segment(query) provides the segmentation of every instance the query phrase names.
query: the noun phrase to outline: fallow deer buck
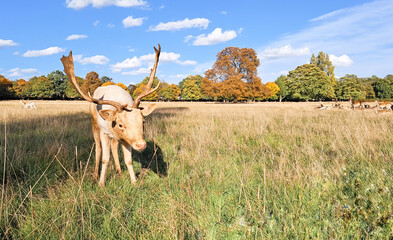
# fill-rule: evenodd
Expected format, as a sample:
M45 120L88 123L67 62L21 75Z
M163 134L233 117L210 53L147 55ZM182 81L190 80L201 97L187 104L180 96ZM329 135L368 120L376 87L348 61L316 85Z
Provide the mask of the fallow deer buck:
M64 67L64 71L78 92L86 101L91 102L90 107L90 112L92 119L92 126L94 138L96 146L96 160L94 176L98 179L98 175L100 162L102 155L102 164L99 185L104 186L108 164L110 159L110 149L114 159L117 172L121 173L121 171L118 154L118 142L121 143L125 161L132 183L136 183L136 176L132 164L132 148L138 151L143 151L146 147L146 143L143 137L143 127L144 117L150 114L155 108L157 104L151 104L146 107L139 107L142 98L154 92L158 89L160 83L152 90L152 86L158 64L161 48L158 44L158 51L154 46L155 52L155 61L154 66L151 70L149 81L145 90L133 100L129 93L120 87L115 85L111 85L97 88L94 92L93 96L85 94L81 89L75 78L72 50L67 58L64 55L61 59Z

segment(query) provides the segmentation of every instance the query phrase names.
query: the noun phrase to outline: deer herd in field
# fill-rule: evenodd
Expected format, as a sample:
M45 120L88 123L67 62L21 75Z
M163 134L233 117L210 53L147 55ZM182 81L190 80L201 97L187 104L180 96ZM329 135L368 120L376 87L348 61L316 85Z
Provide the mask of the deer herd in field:
M327 105L322 103L318 106L315 108L322 110L337 109L341 109L364 110L369 109L373 110L377 113L388 113L392 114L393 112L393 102L385 101L379 101L369 102L365 101L353 100L350 97L349 102L339 102L337 101L333 103Z

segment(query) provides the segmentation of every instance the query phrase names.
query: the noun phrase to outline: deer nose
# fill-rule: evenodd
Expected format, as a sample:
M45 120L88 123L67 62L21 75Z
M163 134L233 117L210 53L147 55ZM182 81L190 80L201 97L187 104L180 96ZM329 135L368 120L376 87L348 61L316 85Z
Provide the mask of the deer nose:
M146 148L146 142L140 142L135 144L138 149L142 150Z

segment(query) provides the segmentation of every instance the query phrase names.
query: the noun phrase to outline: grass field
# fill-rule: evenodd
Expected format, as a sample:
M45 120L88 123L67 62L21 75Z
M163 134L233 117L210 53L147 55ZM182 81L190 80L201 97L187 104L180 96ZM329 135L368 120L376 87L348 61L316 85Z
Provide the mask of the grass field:
M184 103L159 103L159 108L145 121L145 136L148 146L145 152L132 154L139 182L132 186L124 162L120 162L124 173L116 174L113 161L109 170L105 188L100 188L93 177L94 145L87 102L37 101L37 111L25 111L17 100L0 102L0 179L1 183L0 238L5 239L354 239L393 239L393 133L393 114L377 114L372 111L333 110L325 111L313 109L318 103L266 103L244 104Z

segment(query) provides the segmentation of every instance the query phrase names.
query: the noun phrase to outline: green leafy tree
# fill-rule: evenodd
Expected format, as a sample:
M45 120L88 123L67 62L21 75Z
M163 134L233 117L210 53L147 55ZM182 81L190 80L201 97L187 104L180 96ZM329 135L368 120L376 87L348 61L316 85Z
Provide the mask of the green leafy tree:
M133 96L133 94L136 88L137 88L136 85L132 84L128 85L128 88L131 96Z
M373 88L375 92L376 97L380 99L393 99L393 75L388 75L384 78L380 78L372 84Z
M142 81L142 82L135 85L136 87L132 94L133 99L135 99L137 95L138 95L144 91L145 90L149 80L149 78L147 75ZM157 100L157 92L159 92L162 87L162 83L161 82L159 89L153 93L141 99L144 100L148 100L153 101ZM153 81L152 88L155 88L160 81L156 76Z
M101 84L101 82L99 76L96 72L92 71L87 74L83 83L81 87L82 91L86 93L90 92L92 94Z
M100 79L101 85L102 85L107 82L109 81L113 81L111 80L113 79L107 76L102 76Z
M135 89L132 94L133 99L134 99L141 93L146 89L149 79L149 77L147 76L139 83L135 85ZM157 100L157 92L159 89L158 90L151 94L143 98L142 100L148 100L152 101ZM160 82L158 78L156 76L153 81L152 88L156 87L159 82ZM162 87L160 83L160 88Z
M334 88L330 78L322 71L318 67L313 64L306 64L299 66L294 70L290 71L285 81L285 85L288 86L288 95L290 99L297 100L312 100L331 99L335 97Z
M179 87L181 91L183 90L185 81L190 81L188 80L195 81L196 84L200 87L201 87L203 78L201 75L189 75L180 82L179 83Z
M46 76L42 76L38 77L34 76L36 77L32 77L29 81L30 82L26 90L24 91L26 92L28 97L41 98L39 99L46 98L52 98L55 94L55 87L53 83Z
M203 77L199 75L190 75L185 78L179 83L179 87L181 91L181 99L188 100L199 100L203 98L205 98L202 93L201 87L202 85Z
M56 98L60 98L64 99L65 97L65 92L67 87L68 79L68 78L62 71L56 70L47 75L47 78L53 83L54 87L54 97Z
M334 77L334 72L335 68L329 58L329 55L321 51L316 58L314 54L313 53L310 59L310 64L312 64L318 67L321 71L325 72L327 76L332 77Z
M67 87L65 91L65 94L67 98L75 99L76 98L81 98L80 94L77 91L73 85L71 81L68 81L67 83ZM84 81L83 78L76 76L76 79L78 83L80 86L82 85Z
M179 87L174 84L169 85L168 83L164 82L163 82L157 94L158 94L158 99L163 100L171 100L169 101L177 100L179 95L180 95L180 91Z
M350 97L355 100L365 100L367 95L367 90L365 84L363 84L362 80L355 75L353 74L348 74L339 79L338 82L336 89L336 94L338 98L343 99L349 99Z
M182 88L181 98L184 100L200 100L202 97L201 87L197 85L199 84L198 83L192 79L187 79L189 80L184 81Z
M281 76L277 78L275 82L278 86L280 90L279 93L279 100L280 102L287 97L288 93L288 86L284 83L286 83L287 77L284 75L279 75Z

